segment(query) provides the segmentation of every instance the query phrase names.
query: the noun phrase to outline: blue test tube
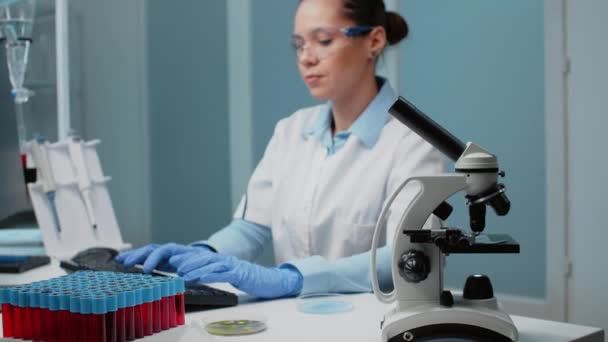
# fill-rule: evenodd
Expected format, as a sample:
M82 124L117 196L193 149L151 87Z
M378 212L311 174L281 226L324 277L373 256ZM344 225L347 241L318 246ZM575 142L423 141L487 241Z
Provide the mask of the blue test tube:
M153 320L152 324L154 333L157 333L161 331L161 303L162 293L161 289L160 284L154 282L153 293L153 304L152 302L153 310Z
M117 301L116 322L116 338L117 342L126 342L126 295L122 288L116 286L114 291L116 292Z
M18 305L21 309L21 314L20 318L21 322L21 335L24 340L32 340L33 336L32 323L32 311L29 305L29 293L28 289L24 287L17 292L18 300Z
M135 291L128 287L125 291L126 300L125 317L126 327L125 325L126 337L126 341L133 341L135 338L135 321L134 310L135 302L136 298Z
M29 299L31 311L32 327L32 341L42 341L42 310L40 306L40 293L38 287L34 287L29 290Z
M107 311L105 314L105 336L106 334L105 342L117 342L117 317L118 301L118 297L115 292L110 291L105 292L105 296Z

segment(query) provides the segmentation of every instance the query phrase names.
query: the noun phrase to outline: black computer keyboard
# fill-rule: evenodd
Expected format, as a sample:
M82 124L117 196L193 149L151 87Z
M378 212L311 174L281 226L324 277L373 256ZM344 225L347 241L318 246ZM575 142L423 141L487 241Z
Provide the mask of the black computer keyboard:
M47 256L0 256L0 273L21 273L37 267L45 265L50 263L50 258Z
M142 269L135 267L126 267L114 259L118 253L115 249L100 247L85 250L79 253L70 260L60 262L60 266L69 271L89 270L94 271L107 271L123 273L143 273ZM185 298L186 310L197 310L233 306L238 305L238 296L230 292L218 289L200 283L186 284ZM160 273L153 272L153 275L160 276L166 276Z

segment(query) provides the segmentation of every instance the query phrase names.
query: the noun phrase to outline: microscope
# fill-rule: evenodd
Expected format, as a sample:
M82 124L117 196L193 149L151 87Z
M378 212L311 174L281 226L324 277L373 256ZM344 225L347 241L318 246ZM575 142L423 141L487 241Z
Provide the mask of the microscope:
M388 111L392 115L455 162L455 173L426 176L415 176L405 180L391 196L383 208L375 228L372 244L371 259L372 285L377 299L385 303L397 302L395 306L385 314L381 323L382 341L471 341L486 342L518 341L518 332L510 317L502 311L494 295L490 279L484 275L472 275L467 278L462 294L453 293L443 288L443 270L445 259L451 253L519 253L519 244L507 234L482 234L485 227L486 206L490 206L499 217L509 213L510 202L505 193L505 186L497 181L505 175L499 168L496 156L472 143L463 143L406 100L400 97ZM379 288L376 265L376 250L391 204L403 189L414 182L420 189L403 214L396 229L392 247L392 279L395 288L387 294ZM470 216L470 233L458 228L422 229L425 223L432 213L443 221L447 220L453 209L446 201L450 196L460 191L464 192Z

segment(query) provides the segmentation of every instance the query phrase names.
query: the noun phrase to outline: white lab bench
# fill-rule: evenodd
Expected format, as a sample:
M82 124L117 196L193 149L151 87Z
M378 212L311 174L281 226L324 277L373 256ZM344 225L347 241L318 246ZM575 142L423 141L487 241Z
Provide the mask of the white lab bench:
M186 317L187 325L159 333L143 339L150 342L170 341L174 342L237 341L257 342L280 341L303 342L338 341L360 342L380 341L380 323L381 319L390 306L379 302L372 294L357 294L345 296L353 303L353 310L339 314L319 315L303 314L296 309L297 299L292 298L266 301L259 301L245 295L240 295L239 299L241 303L236 307L188 313ZM519 342L558 342L563 341L604 342L604 333L603 329L565 323L518 316L511 316L519 331ZM269 329L259 334L235 337L221 337L204 334L196 323L229 317L236 319L244 319L263 316ZM0 275L0 285L25 281L37 281L66 274L59 268L58 262L54 261L49 265L30 271L18 276L12 275ZM235 290L225 284L215 284L219 288ZM20 341L22 340L0 339L0 341Z

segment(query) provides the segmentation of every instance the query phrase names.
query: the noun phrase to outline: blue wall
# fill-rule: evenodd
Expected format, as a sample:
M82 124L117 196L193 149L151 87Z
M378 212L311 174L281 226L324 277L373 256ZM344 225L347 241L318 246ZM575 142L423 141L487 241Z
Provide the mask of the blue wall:
M410 25L411 35L401 49L401 64L400 77L403 95L464 141L473 141L496 154L507 176L504 180L512 203L511 213L503 218L497 218L492 211L488 211L486 233L510 233L521 245L521 255L467 256L449 256L446 271L446 285L460 288L469 273L484 273L490 275L496 291L543 298L545 291L546 252L545 209L544 90L544 61L543 2L539 0L489 1L485 0L457 1L417 1L400 2L400 10ZM450 224L468 227L468 217L463 197L459 196L452 199L455 209Z
M226 20L226 4L222 1L183 0L177 4L165 1L147 1L148 35L148 69L150 124L152 240L156 242L172 241L187 242L205 238L211 233L228 223L231 215L228 140Z
M295 55L290 45L290 37L293 31L293 18L299 1L293 0L266 0L257 2L252 7L252 54L253 112L254 162L259 161L272 134L278 120L291 114L299 108L315 104L315 100L311 97L298 72Z

